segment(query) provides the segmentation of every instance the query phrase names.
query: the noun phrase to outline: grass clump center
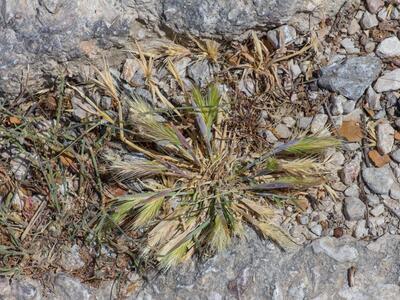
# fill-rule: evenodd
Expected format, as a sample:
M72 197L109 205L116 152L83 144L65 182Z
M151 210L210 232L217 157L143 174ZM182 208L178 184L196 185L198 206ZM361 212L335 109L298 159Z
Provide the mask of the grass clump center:
M244 224L250 225L265 237L270 238L285 249L296 247L295 241L280 227L272 222L275 212L273 206L276 201L291 198L291 191L319 185L324 181L323 176L328 172L320 156L328 147L338 147L339 141L331 137L308 137L291 141L261 153L252 153L240 147L229 119L229 100L222 95L215 84L205 93L195 89L185 97L185 105L166 111L160 111L144 100L137 97L130 100L128 117L123 120L120 112L121 139L138 152L134 160L126 161L120 159L108 158L108 170L115 181L136 182L136 190L126 195L115 198L109 203L106 221L102 220L101 228L109 230L117 227L126 231L136 231L143 240L140 251L142 255L156 259L161 268L167 269L184 261L196 253L214 253L225 249L234 237L245 236ZM100 85L119 103L118 93L109 80ZM125 127L129 127L129 138L124 135ZM102 79L110 78L103 73ZM179 114L173 113L179 109Z

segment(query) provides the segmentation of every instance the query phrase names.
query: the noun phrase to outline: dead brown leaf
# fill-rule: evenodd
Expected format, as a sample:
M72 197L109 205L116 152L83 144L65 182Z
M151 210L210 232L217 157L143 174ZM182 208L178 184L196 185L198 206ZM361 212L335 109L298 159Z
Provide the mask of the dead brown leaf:
M390 162L390 158L389 155L385 154L386 155L382 155L376 150L373 150L369 151L368 155L371 160L376 167L381 167L389 163Z
M361 127L359 122L353 121L343 121L343 123L338 132L339 135L344 138L349 142L357 142L361 141L364 136L364 134Z

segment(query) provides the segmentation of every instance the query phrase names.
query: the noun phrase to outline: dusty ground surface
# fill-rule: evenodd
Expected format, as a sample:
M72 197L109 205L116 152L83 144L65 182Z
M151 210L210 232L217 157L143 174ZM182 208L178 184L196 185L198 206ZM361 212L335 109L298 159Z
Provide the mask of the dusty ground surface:
M0 152L1 207L0 214L0 272L7 277L0 282L0 299L35 299L120 298L167 299L173 297L185 298L196 295L199 299L222 299L233 297L240 299L393 299L399 290L398 243L400 208L400 151L398 147L400 123L398 102L400 42L398 36L400 12L395 1L367 1L359 6L345 6L335 18L320 18L318 30L312 33L301 33L293 27L286 26L267 32L256 32L243 41L214 44L215 56L209 54L212 43L200 39L155 40L131 46L127 59L112 63L111 72L120 89L123 98L135 93L151 102L160 101L157 92L178 103L182 96L182 87L190 89L193 84L205 90L210 83L217 82L231 101L231 120L241 144L255 152L295 138L302 134L315 134L329 127L331 134L344 140L343 149L327 152L332 175L328 177L329 186L311 189L299 195L296 203L284 203L276 208L275 222L281 225L302 247L293 253L283 253L270 242L261 240L253 233L249 233L248 243L235 243L228 251L203 261L189 262L183 267L161 275L136 257L135 233L98 238L95 225L109 200L127 193L136 187L111 181L104 167L103 154L109 151L127 160L133 151L119 141L116 126L102 122L97 113L81 94L87 95L103 111L112 116L117 116L117 105L90 80L97 76L93 68L78 78L62 74L49 86L38 91L28 86L18 99L1 103ZM151 56L154 60L151 81L140 63L139 48L146 54L145 63L150 66ZM167 68L166 59L173 61L181 82ZM257 48L258 41L266 47L260 52Z

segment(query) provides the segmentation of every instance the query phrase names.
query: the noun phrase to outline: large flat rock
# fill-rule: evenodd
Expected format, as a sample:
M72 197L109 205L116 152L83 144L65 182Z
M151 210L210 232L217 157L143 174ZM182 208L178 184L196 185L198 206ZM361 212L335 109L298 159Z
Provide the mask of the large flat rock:
M237 38L250 29L264 30L289 22L299 11L303 14L319 11L329 15L334 15L345 1L309 0L265 0L261 1L231 0L206 1L198 0L42 0L38 1L18 0L0 0L0 97L8 94L17 95L20 91L21 82L40 85L38 80L42 74L58 75L67 65L70 73L75 72L71 63L80 59L99 60L105 55L108 57L122 53L121 48L129 47L133 39L148 39L149 37L172 36L176 33L227 39Z

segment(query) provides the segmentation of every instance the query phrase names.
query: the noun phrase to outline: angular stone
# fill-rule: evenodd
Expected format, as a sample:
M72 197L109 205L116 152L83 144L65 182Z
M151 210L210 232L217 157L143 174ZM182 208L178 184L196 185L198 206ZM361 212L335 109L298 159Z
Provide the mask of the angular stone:
M400 55L400 40L395 36L384 39L380 44L379 44L376 50L376 53L379 57L384 58L388 58L395 57Z
M354 248L347 245L336 247L334 238L330 237L325 237L320 239L313 242L312 246L313 250L316 254L323 253L334 259L339 262L350 262L358 260L358 251Z
M375 91L379 93L391 91L395 91L400 89L400 69L395 69L395 70L387 72L377 80L374 86Z
M381 168L364 168L362 171L362 175L365 182L370 189L374 192L378 194L388 194L390 189L394 182L392 173L389 167L386 166Z
M323 130L325 125L328 120L328 116L324 114L316 114L311 124L311 132L313 133L317 133Z
M380 110L382 109L380 101L381 95L381 94L376 93L374 89L371 87L369 87L366 94L366 100L369 108L376 111L376 110Z
M389 123L382 123L377 125L376 129L377 137L377 148L381 154L387 154L391 152L394 144L394 135L395 131L394 130Z
M363 29L369 29L374 27L378 25L379 23L377 18L376 15L369 13L370 12L365 12L363 15L362 19L360 20L360 24Z
M364 218L365 213L366 209L365 205L359 198L353 197L346 197L344 203L344 214L347 220L352 221L360 220Z
M357 100L362 96L364 92L378 76L382 68L382 64L379 58L366 56L367 57L362 57L348 58L341 62L337 62L325 68L321 69L321 75L318 81L318 83L321 87L340 94L352 100Z
M277 49L289 44L295 40L297 36L295 28L291 26L285 25L282 26L276 29L272 30L267 33L267 38L274 48Z
M349 185L353 183L356 179L357 178L360 171L360 158L357 156L349 162L345 164L342 170L341 170L339 174L344 184Z
M367 8L370 13L375 14L378 12L380 8L382 8L385 4L383 0L366 0L366 2Z

